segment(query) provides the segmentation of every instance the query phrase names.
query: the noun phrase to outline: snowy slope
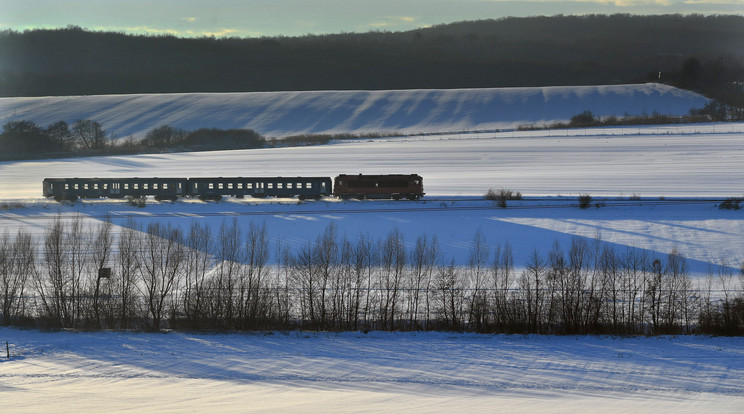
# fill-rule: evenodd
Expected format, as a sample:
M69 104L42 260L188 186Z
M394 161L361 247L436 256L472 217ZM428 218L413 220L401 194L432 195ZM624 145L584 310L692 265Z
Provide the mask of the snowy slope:
M282 136L304 133L386 132L407 133L505 129L526 124L567 120L587 109L600 116L650 113L685 115L692 108L699 108L707 104L707 99L694 93L659 84L639 84L635 85L564 87L432 90L349 91L157 94L23 98L0 98L0 123L15 120L28 120L44 126L62 120L71 123L80 119L90 119L102 123L104 129L118 137L143 137L148 130L165 124L185 129L210 128L249 128L268 136Z
M12 358L0 360L0 396L4 413L59 412L228 412L326 413L330 412L463 413L585 412L620 413L739 413L744 401L744 338L686 337L640 337L632 338L455 334L449 333L330 333L216 334L171 333L167 334L42 332L0 328L0 340L10 342Z

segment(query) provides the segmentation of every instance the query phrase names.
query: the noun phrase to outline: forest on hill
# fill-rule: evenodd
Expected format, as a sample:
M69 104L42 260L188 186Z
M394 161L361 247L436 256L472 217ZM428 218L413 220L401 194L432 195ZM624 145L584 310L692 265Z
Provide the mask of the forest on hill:
M0 32L0 96L29 96L196 92L231 92L308 90L446 89L450 88L613 84L660 81L716 97L733 88L741 92L744 69L744 16L661 15L655 16L609 15L512 18L454 23L403 32L378 32L255 38L179 38L172 36L148 36L89 31L75 26L57 29Z

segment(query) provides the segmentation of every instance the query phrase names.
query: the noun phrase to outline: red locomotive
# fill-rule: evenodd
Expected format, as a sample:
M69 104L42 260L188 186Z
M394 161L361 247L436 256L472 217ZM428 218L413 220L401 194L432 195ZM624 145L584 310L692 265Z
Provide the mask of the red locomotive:
M352 175L341 174L335 178L333 194L338 197L346 199L351 198L363 199L368 198L372 199L377 198L391 198L397 200L405 197L411 200L415 200L424 196L423 187L423 178L417 174L362 175L364 174Z

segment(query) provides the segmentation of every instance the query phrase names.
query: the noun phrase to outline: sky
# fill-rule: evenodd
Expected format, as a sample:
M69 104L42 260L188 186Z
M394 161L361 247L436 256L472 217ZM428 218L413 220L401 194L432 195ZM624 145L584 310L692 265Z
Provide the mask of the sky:
M349 32L388 31L402 31L465 20L494 19L511 16L606 14L620 13L639 14L744 14L744 0L437 0L124 0L0 0L0 29L24 30L38 28L57 28L72 25L92 30L145 34L170 34L181 37L222 36L235 37L290 36Z

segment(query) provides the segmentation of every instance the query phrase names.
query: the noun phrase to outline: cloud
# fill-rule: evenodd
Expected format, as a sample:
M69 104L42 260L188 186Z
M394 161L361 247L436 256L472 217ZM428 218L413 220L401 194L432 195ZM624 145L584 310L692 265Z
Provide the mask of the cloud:
M168 28L159 28L147 26L129 26L125 27L103 26L94 26L91 30L120 32L153 35L170 35L178 37L227 37L231 36L240 37L259 37L263 35L259 32L225 28L217 30L184 30Z
M242 31L234 29L222 29L218 31L203 31L202 30L201 35L213 37L235 36L239 34L239 33L243 33Z
M155 28L147 26L114 27L104 27L98 26L93 28L94 30L109 31L122 31L128 33L141 33L155 35L170 35L179 36L181 31L174 29L169 29Z
M369 23L363 27L380 28L391 28L400 27L402 23L407 27L411 24L417 22L416 18L408 16L387 16L382 20L370 23Z

